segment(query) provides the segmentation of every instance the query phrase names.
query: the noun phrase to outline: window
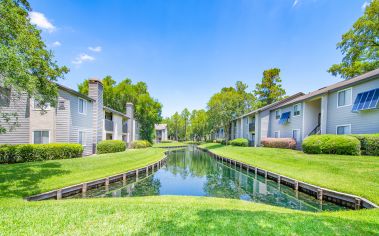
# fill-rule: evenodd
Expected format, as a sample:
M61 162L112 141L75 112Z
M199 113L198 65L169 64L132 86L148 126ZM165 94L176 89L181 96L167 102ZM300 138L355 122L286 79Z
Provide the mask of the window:
M65 110L65 101L59 101L58 105L58 109L61 110Z
M33 143L36 144L45 144L49 143L49 131L34 131L33 134Z
M341 135L347 134L351 134L351 126L350 124L348 125L343 125L337 126L336 130L336 134Z
M78 143L84 146L85 146L85 142L86 136L84 131L79 131L78 138Z
M8 107L10 106L10 102L11 90L8 88L0 87L0 107Z
M340 107L347 106L351 105L352 101L352 89L350 88L338 92L337 95L337 107Z
M34 100L34 102L33 106L34 110L50 110L50 104L48 103L41 105L39 101L38 100Z
M299 142L300 140L300 129L296 129L292 130L292 138L296 140L296 142Z
M78 104L78 112L81 114L86 114L87 110L87 103L84 99L80 98L79 97Z
M280 131L275 131L274 134L274 138L280 138Z
M249 122L249 120L247 116L245 119L245 123L248 124Z
M280 119L281 116L280 111L281 110L276 110L275 113L275 117L277 120Z
M300 104L296 104L296 106L295 104L293 108L294 112L294 115L292 116L299 116L300 114L301 105Z

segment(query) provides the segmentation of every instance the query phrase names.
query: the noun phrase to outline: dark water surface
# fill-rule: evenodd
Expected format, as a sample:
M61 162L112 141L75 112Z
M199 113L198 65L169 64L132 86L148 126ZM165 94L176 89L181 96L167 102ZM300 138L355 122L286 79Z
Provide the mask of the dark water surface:
M346 208L327 202L321 202L313 197L300 192L295 191L291 188L266 179L261 176L257 176L253 173L247 174L246 170L240 171L239 166L235 169L234 165L224 164L213 159L208 154L193 147L189 147L184 149L170 152L168 156L167 163L160 169L146 176L146 173L140 174L137 182L135 177L127 179L126 183L120 182L110 184L109 187L100 187L96 189L89 190L85 196L78 194L70 197L72 198L89 197L132 197L137 196L170 195L203 196L226 198L230 198L262 203L294 209L309 211L340 210Z

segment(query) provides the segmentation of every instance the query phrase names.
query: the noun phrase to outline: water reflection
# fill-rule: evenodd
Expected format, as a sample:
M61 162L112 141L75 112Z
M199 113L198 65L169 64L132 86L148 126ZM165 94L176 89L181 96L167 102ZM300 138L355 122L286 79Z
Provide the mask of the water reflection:
M88 191L86 197L126 197L141 196L164 195L179 195L204 196L239 199L306 211L339 210L343 208L334 204L326 202L321 202L312 197L294 190L288 187L256 175L229 164L219 162L208 156L208 154L193 147L189 147L185 149L171 152L167 161L166 165L159 170L148 176L141 174L138 180L134 178L130 178L124 183L121 182L112 184L106 190L105 187ZM82 196L73 196L76 197L84 197Z

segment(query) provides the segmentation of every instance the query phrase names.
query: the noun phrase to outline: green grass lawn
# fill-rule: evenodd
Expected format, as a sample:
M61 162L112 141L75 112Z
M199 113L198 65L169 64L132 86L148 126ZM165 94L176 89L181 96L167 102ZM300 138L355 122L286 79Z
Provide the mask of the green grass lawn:
M285 149L263 148L245 147L225 146L218 144L205 144L200 146L222 156L237 160L271 171L309 183L334 190L357 195L364 197L379 205L379 157L369 156L359 156L317 155L304 154L303 152L299 151Z
M0 235L128 235L132 234L141 235L151 234L156 235L251 235L255 234L282 235L379 235L379 209L369 210L311 213L237 200L200 197L159 196L153 197L76 199L55 201L27 202L22 197L86 181L92 180L138 168L161 159L165 150L156 148L134 150L113 154L107 154L84 158L4 165L0 165ZM254 158L249 154L245 160L268 165L270 159L274 169L284 169L285 161L280 162L273 159L274 152L281 153L281 158L287 159L289 169L296 170L295 177L305 179L319 171L326 176L332 168L331 158L340 159L345 168L352 168L352 175L356 175L358 167L354 167L358 162L349 163L353 157L317 156L312 157L294 151L225 147L214 145L207 145L214 151L242 158L248 153L254 153ZM373 163L371 169L364 163L360 175L370 175L370 171L378 167ZM349 181L354 178L345 173L342 177ZM320 167L322 158L326 163L325 171ZM362 190L370 190L370 184L362 185ZM372 157L364 157L372 162L379 160ZM342 164L335 163L337 171ZM298 159L301 159L301 165L296 165ZM355 184L353 189L357 189L359 184ZM356 180L363 184L365 180Z
M200 197L163 197L156 197L120 198L104 199L87 199L52 201L36 202L9 201L0 203L0 235L56 235L60 234L71 235L198 235L349 235L379 235L379 212L375 210L370 210L335 212L312 213L297 211L265 205L236 200Z
M89 157L39 162L33 162L16 164L0 165L0 198L5 197L24 197L84 182L101 178L135 169L157 161L163 158L165 150L150 148L148 149L131 149L124 152L109 154L103 154Z
M183 142L179 142L173 141L174 142L166 143L157 143L153 144L153 147L169 147L181 146L185 146L189 145Z

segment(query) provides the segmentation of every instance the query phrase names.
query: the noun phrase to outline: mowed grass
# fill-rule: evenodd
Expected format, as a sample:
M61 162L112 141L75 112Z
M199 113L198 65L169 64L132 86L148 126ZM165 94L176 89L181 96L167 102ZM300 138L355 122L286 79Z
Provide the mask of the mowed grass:
M150 164L162 158L165 150L158 148L131 150L120 153L99 155L85 158L5 165L0 165L0 235L255 235L379 235L379 209L367 210L312 213L293 210L261 204L238 200L200 197L158 196L146 197L73 199L43 201L39 202L26 202L22 197L123 172ZM229 154L235 156L239 151L241 158L248 149L242 149L230 147ZM308 176L308 168L313 172L312 168L305 167L296 174ZM212 150L225 151L223 146L208 145ZM266 153L276 150L252 149Z
M188 144L182 142L178 142L174 141L173 142L167 143L155 143L154 142L153 147L170 147L183 146L187 146Z
M57 160L4 165L0 165L0 198L8 197L24 197L39 193L72 185L109 176L115 174L122 173L134 169L142 167L157 161L164 157L164 150L160 149L148 148L149 149L128 150L124 152L98 155L88 157L71 159Z
M379 235L379 211L375 210L312 213L297 211L260 204L256 204L239 200L199 197L185 197L161 196L159 197L119 198L105 199L87 199L52 201L36 202L24 202L20 200L9 201L0 203L0 234L5 235L140 235Z
M264 148L225 146L218 144L205 144L200 146L222 156L241 161L245 163L271 171L309 183L334 190L353 194L364 197L379 205L379 157L369 156L351 156L329 155L315 155L305 154L300 151L284 149Z

